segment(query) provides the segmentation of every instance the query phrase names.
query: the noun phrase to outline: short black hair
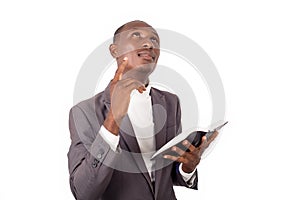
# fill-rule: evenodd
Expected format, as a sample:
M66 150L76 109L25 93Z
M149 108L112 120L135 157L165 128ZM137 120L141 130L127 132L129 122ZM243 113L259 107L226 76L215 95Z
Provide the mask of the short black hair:
M135 20L128 22L119 27L114 33L113 42L114 44L117 38L117 35L122 32L122 29L128 24L135 22L141 22L146 24L150 26L151 27L150 25L143 21L139 20Z

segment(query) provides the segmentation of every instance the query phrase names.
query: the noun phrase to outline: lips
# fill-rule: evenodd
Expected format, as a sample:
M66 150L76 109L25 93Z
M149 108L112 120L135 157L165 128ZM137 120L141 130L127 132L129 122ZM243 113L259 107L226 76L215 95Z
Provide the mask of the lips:
M153 62L155 59L155 55L152 51L146 50L142 50L144 51L140 51L137 53L138 57L140 57L148 61L149 61Z

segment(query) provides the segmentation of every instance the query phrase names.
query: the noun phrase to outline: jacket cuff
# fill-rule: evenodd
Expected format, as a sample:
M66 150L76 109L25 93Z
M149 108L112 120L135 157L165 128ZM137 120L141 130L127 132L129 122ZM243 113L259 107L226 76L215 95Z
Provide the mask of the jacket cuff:
M99 162L109 167L113 168L117 160L117 158L120 154L122 149L118 148L117 147L116 151L113 151L109 144L102 138L100 134L97 134L97 135L94 141L91 146L90 151L91 154L94 158L94 162L93 160L92 165L95 169L97 167Z

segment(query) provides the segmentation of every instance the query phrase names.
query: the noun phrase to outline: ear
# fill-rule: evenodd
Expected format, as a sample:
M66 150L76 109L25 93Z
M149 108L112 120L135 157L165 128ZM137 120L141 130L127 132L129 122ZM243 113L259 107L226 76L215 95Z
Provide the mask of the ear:
M113 58L117 58L118 54L117 49L117 45L115 44L111 44L109 48L111 54Z

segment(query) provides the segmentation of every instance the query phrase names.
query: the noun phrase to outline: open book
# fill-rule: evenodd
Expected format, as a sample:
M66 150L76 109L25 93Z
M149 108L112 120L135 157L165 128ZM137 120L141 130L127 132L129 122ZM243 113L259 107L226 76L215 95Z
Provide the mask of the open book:
M165 154L179 156L175 153L177 152L170 151L173 146L176 146L180 148L185 151L190 151L181 143L186 139L193 145L197 147L199 147L201 143L203 135L204 136L206 136L208 140L209 138L214 132L219 130L229 122L227 120L226 122L210 130L204 131L206 130L196 130L189 132L182 133L178 135L171 140L159 149L151 158L152 159L160 158L161 157Z

